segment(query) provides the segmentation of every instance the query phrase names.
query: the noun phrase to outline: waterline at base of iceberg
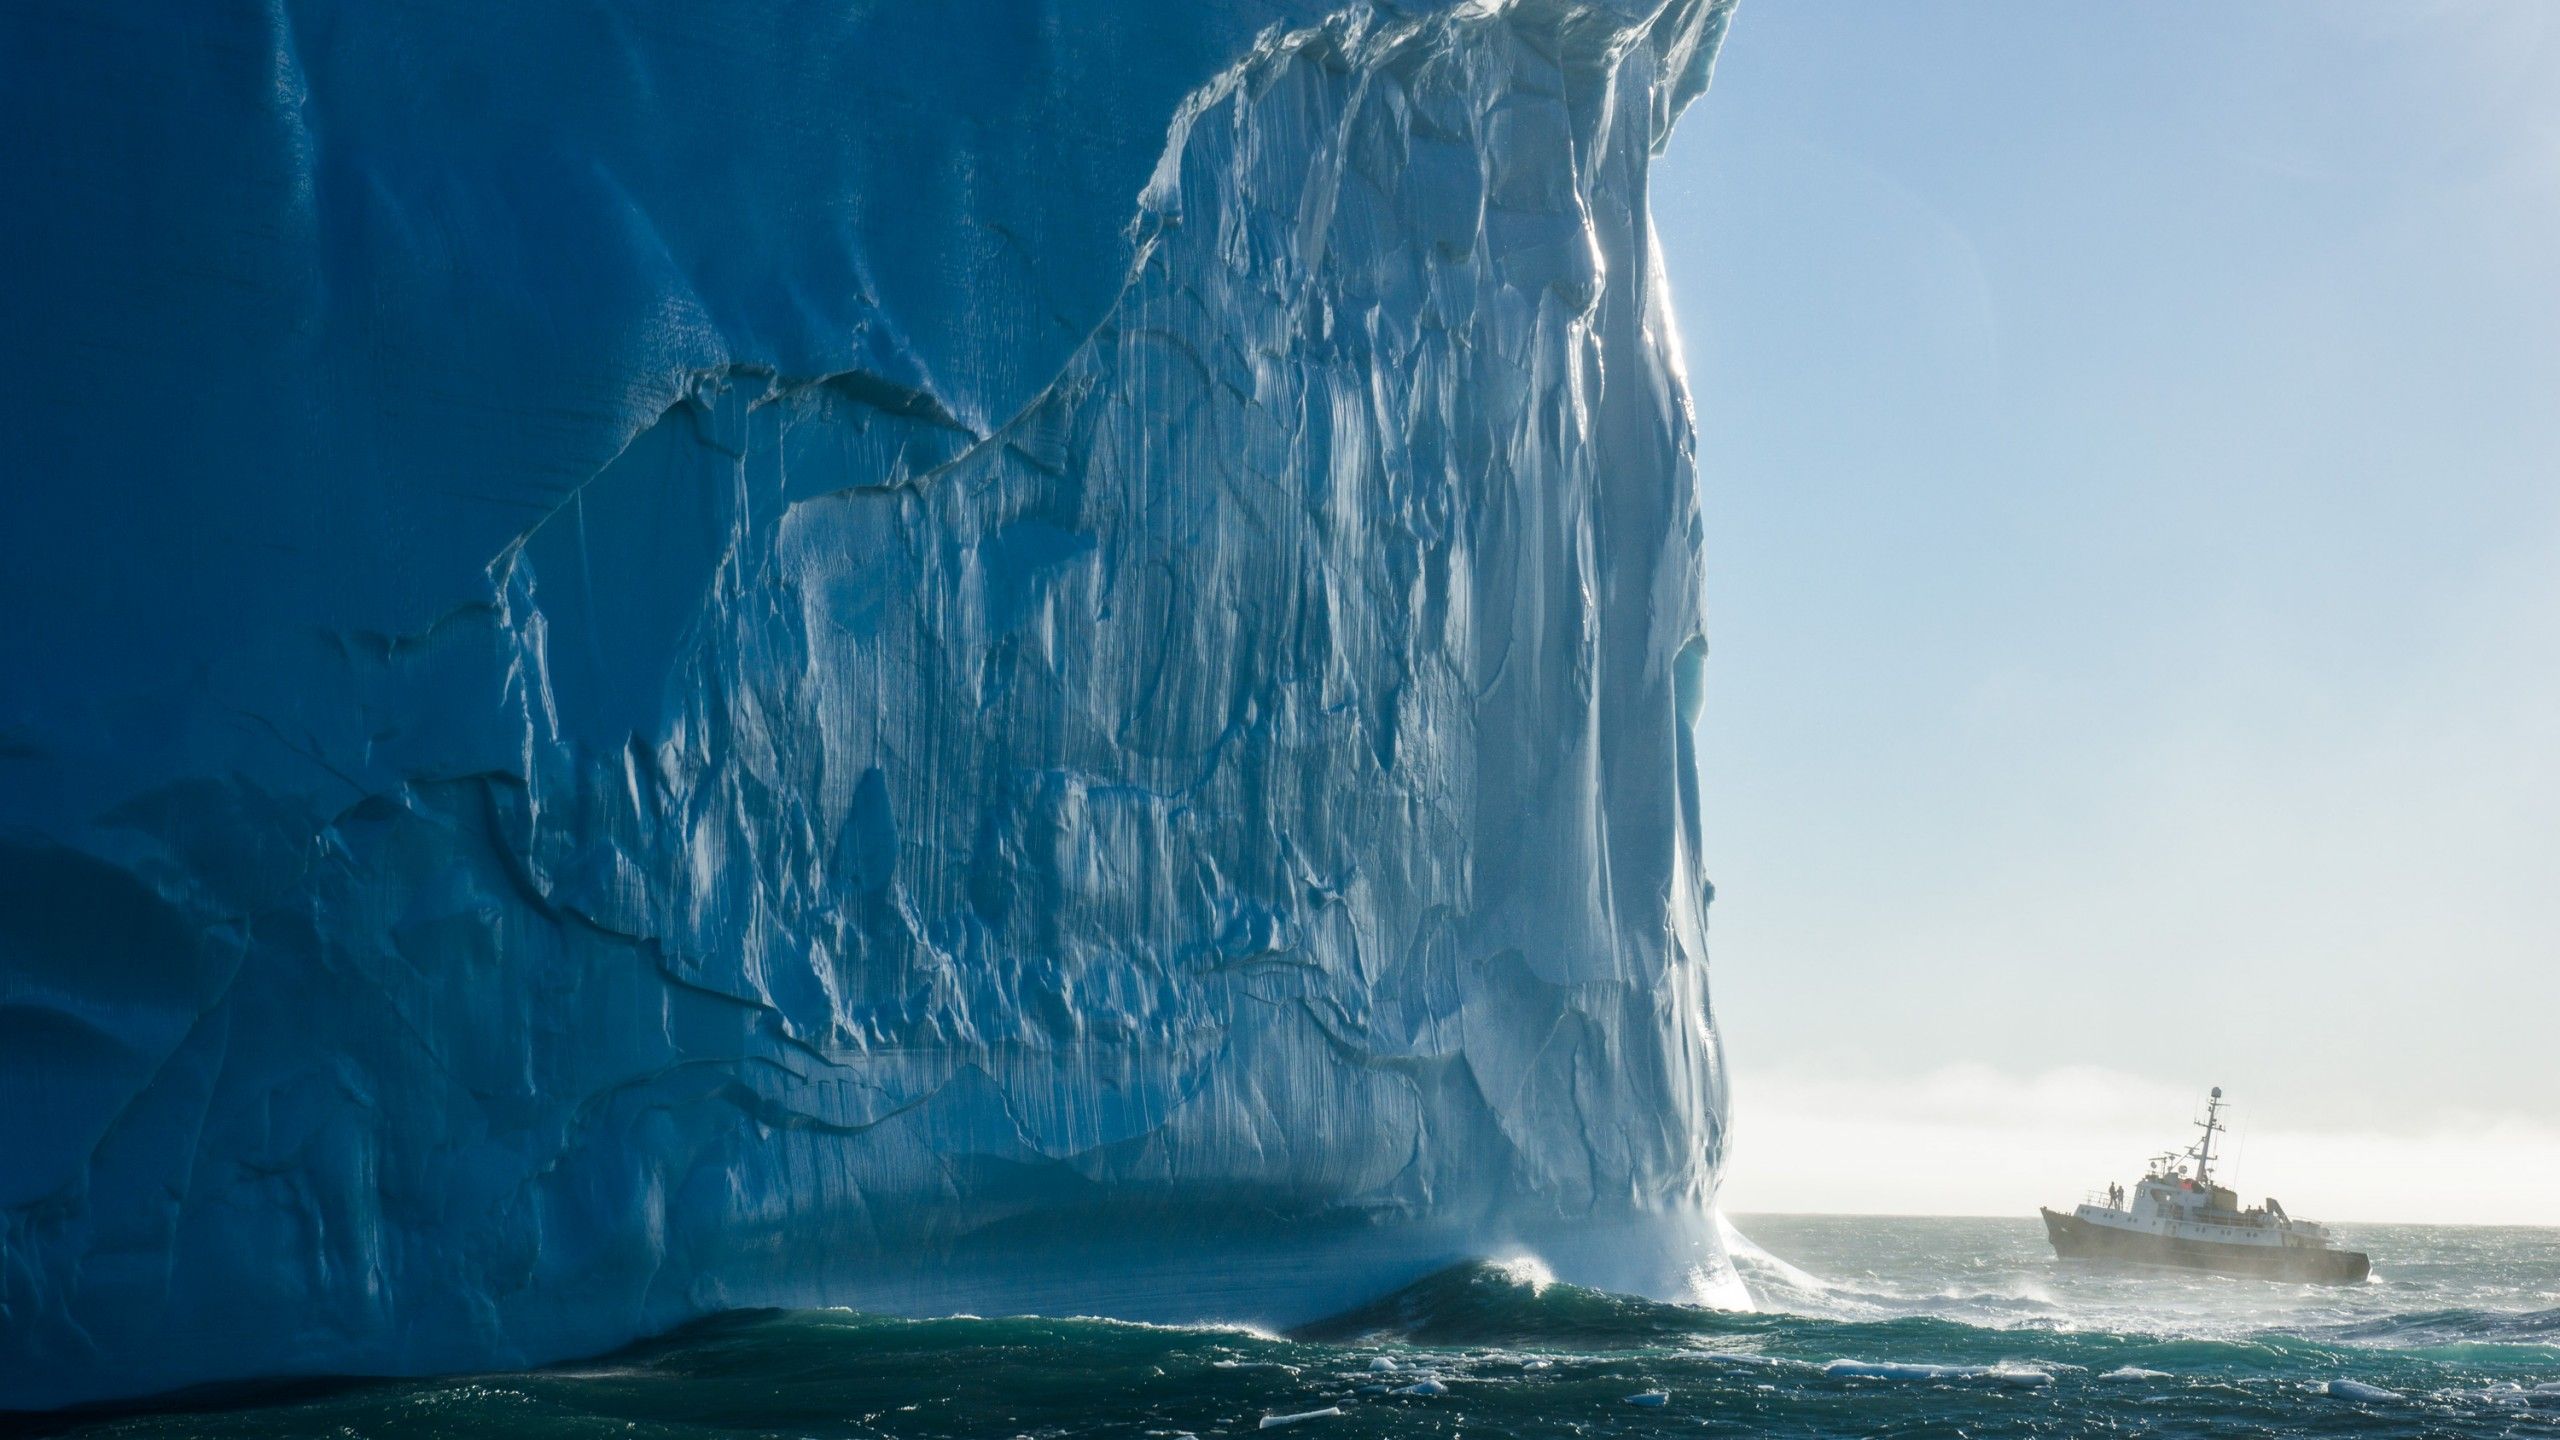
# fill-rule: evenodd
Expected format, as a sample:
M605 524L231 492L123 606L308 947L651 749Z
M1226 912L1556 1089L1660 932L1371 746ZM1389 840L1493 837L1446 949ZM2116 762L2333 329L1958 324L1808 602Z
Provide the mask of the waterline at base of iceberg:
M2560 1312L2515 1310L2516 1300L2560 1288L2560 1231L2358 1226L2360 1238L2410 1264L2350 1293L2207 1277L2129 1277L2056 1264L2035 1221L1761 1217L1746 1223L1815 1276L1810 1307L1718 1312L1554 1281L1527 1259L1459 1265L1287 1334L1247 1327L1002 1317L907 1320L846 1311L743 1311L711 1318L594 1361L537 1372L339 1384L101 1419L52 1416L46 1430L120 1440L330 1440L346 1434L466 1433L495 1440L570 1440L599 1433L677 1440L715 1430L846 1440L957 1440L994 1434L1241 1434L1274 1427L1319 1436L1518 1437L1652 1435L1709 1425L1798 1440L1883 1431L2061 1437L2098 1433L2513 1436L2560 1425L2560 1353L2547 1344Z

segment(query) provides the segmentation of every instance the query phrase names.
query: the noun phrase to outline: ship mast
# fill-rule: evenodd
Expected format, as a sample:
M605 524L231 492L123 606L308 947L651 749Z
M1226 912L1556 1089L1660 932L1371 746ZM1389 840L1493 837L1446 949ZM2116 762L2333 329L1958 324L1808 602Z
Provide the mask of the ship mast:
M2204 1132L2198 1147L2192 1152L2197 1160L2196 1180L2199 1186L2209 1186L2213 1137L2218 1130L2223 1129L2218 1120L2218 1112L2223 1093L2219 1085L2211 1088L2207 1117L2199 1122Z

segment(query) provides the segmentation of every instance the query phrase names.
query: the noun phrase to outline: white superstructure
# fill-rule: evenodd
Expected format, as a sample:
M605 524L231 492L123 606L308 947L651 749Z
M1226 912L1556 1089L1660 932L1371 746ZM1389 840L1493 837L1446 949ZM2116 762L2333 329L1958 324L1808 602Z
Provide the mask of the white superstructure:
M2145 1175L2126 1197L2117 1186L2103 1202L2080 1204L2074 1217L2092 1226L2138 1234L2218 1244L2321 1249L2331 1244L2326 1228L2313 1221L2293 1219L2272 1196L2260 1206L2240 1209L2236 1192L2212 1181L2214 1138L2228 1128L2218 1118L2224 1095L2219 1086L2211 1089L2207 1116L2197 1122L2203 1132L2195 1145L2153 1157Z

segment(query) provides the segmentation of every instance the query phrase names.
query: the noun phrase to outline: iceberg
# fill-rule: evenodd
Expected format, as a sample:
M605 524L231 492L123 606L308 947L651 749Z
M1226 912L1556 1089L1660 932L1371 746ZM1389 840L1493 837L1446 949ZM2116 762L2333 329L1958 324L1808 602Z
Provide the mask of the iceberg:
M22 137L7 163L12 476L0 500L0 1408L48 1407L243 1376L501 1368L596 1353L713 1310L766 1304L1294 1324L1473 1256L1532 1253L1572 1281L1677 1296L1730 1284L1711 1210L1727 1117L1705 967L1696 728L1705 656L1691 416L1646 207L1647 164L1709 74L1725 0L1134 0L946 5L247 7L38 1L0 13L0 111Z

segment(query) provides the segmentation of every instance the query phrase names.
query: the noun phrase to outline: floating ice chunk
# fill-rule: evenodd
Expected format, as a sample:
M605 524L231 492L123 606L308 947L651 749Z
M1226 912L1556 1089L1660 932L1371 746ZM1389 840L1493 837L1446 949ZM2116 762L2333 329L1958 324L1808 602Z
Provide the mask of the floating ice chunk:
M2105 1373L2097 1378L2106 1381L2139 1381L2162 1380L2173 1378L2168 1373L2136 1366L2126 1365Z
M1394 1372L1400 1368L1396 1360L1388 1356L1379 1356L1371 1359L1368 1363L1368 1369L1373 1372Z
M1993 1367L1895 1362L1874 1362L1842 1357L1822 1366L1825 1375L1834 1378L1861 1378L1895 1380L1974 1380L1987 1379L2010 1385L2032 1386L2052 1383L2054 1376L2048 1369L2009 1361Z
M1447 1386L1435 1378L1425 1378L1415 1383L1398 1389L1393 1393L1416 1396L1438 1396L1447 1394Z
M1654 1408L1666 1405L1669 1397L1666 1391L1650 1390L1626 1397L1626 1403L1642 1407Z
M2399 1392L2353 1380L2330 1380L2324 1387L2324 1394L2337 1398L2360 1401L2386 1401L2403 1399Z
M1534 1371L1544 1370L1552 1368L1554 1362L1550 1359L1544 1358L1535 1358L1524 1362L1523 1369Z
M1267 1414L1260 1420L1258 1428L1264 1430L1278 1428L1316 1419L1341 1417L1345 1412L1338 1405L1319 1409L1283 1414Z
M1823 1366L1824 1375L1835 1378L1866 1378L1900 1380L1934 1380L1974 1377L1986 1373L1979 1367L1910 1363L1873 1362L1841 1357Z

